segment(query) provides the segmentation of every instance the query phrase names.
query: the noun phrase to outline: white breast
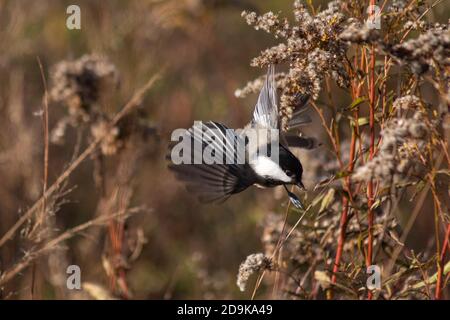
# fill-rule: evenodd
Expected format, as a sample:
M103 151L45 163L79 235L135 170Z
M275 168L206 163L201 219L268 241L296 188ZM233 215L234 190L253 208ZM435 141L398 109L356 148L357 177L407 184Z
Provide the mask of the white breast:
M287 183L291 182L292 180L281 168L276 162L272 161L269 157L263 156L258 156L250 162L250 165L255 172L260 176Z

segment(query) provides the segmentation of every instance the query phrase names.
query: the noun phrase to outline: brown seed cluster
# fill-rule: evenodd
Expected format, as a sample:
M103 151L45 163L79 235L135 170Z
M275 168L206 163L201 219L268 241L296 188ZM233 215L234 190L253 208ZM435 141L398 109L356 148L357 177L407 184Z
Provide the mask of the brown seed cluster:
M251 275L257 272L264 270L268 270L272 269L272 264L271 259L267 257L261 253L256 253L248 256L244 262L240 265L238 274L237 279L237 284L241 291L245 291L246 286L249 279Z
M63 102L68 108L70 114L82 120L87 121L100 98L101 94L105 87L118 85L118 72L114 65L109 62L107 58L94 54L90 54L73 61L62 61L54 66L51 76L53 85L50 94L51 98L57 102Z
M130 138L132 134L138 133L144 138L149 134L154 133L154 129L145 122L145 114L137 113L125 117L113 126L110 124L112 117L103 99L112 95L119 82L118 72L115 66L105 57L95 54L86 54L78 59L71 61L64 60L55 65L52 71L52 84L50 95L53 101L60 103L67 107L68 115L61 118L51 132L51 142L62 145L68 125L79 128L88 126L91 139L100 141L100 153L106 156L111 156L116 154L124 147L126 140Z
M257 30L261 29L271 33L277 38L283 38L283 42L271 48L262 51L260 55L252 60L251 66L264 67L271 64L289 63L289 71L278 75L278 82L281 90L280 105L280 112L282 125L285 130L287 122L291 117L296 106L295 99L299 94L308 95L314 99L318 98L321 88L322 81L325 76L329 76L336 81L338 85L344 87L348 86L348 76L343 66L347 44L338 37L347 21L341 11L341 1L331 1L326 9L312 16L301 1L294 1L294 15L296 23L292 25L285 19L280 20L278 16L272 13L268 13L260 16L253 12L243 12L243 16L249 24L254 26ZM249 91L253 91L252 83L242 90L237 92L236 96L241 96Z
M428 124L424 115L421 111L415 111L412 117L393 118L381 132L382 140L376 157L357 169L353 177L357 181L368 181L372 179L377 179L384 185L388 185L394 183L401 183L406 182L415 176L420 176L421 167L418 158L419 151L427 144L430 130L430 124ZM393 105L399 108L408 108L417 107L418 97L410 96L406 96L396 100Z
M399 44L388 46L388 52L404 64L409 66L412 72L419 74L423 74L432 68L444 70L450 68L450 30L448 30L448 26L438 25L430 29L416 38L411 39Z
M351 43L361 44L362 43L370 43L379 40L379 34L378 30L373 28L369 28L366 24L364 24L357 22L353 22L340 34L340 38Z

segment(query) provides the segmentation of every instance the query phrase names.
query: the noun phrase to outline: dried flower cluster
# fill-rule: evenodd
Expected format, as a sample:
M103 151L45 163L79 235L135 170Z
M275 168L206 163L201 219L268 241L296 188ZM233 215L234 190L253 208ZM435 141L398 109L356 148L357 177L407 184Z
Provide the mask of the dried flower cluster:
M377 156L374 159L359 167L353 176L354 179L358 181L362 180L367 181L371 179L379 178L383 185L389 185L393 183L404 183L409 178L418 176L420 169L420 163L418 159L421 149L425 146L428 141L429 133L429 125L427 126L426 119L421 111L416 111L412 118L394 118L388 123L381 133L382 138ZM407 96L399 99L394 102L394 106L401 108L409 108L419 101L415 96Z
M102 154L107 156L116 154L118 150L124 142L118 139L119 133L119 128L117 127L109 128L108 122L104 120L100 120L95 122L91 127L91 133L94 139L99 139L104 137L101 142L100 146Z
M438 25L435 27L430 29L416 38L405 41L404 43L388 46L388 52L398 59L404 64L408 65L413 72L417 74L421 74L426 72L432 68L439 70L447 70L450 66L450 32L447 26Z
M290 67L287 73L281 73L277 75L277 81L281 89L280 106L281 121L284 129L296 106L295 97L299 94L311 96L313 99L317 99L321 88L322 81L325 76L330 76L342 87L348 86L348 76L343 66L347 45L339 37L346 19L341 12L341 1L331 1L326 9L313 16L308 11L301 1L294 1L294 8L295 24L291 25L286 19L280 20L277 14L270 13L258 16L253 12L243 12L242 16L246 19L247 23L254 26L257 30L262 29L273 34L277 38L283 38L284 42L265 50L251 62L252 66L264 67L270 64L277 64L288 61ZM255 86L259 86L260 79L255 83L247 85L242 91L237 91L236 96L243 96L249 91L253 91Z
M75 61L62 61L53 67L51 95L53 101L63 103L68 109L68 115L60 119L51 133L51 142L62 145L68 125L80 128L82 124L88 124L90 136L94 140L100 140L100 150L103 156L111 156L116 154L122 149L132 133L140 135L145 138L150 133L154 132L153 128L140 119L146 115L141 112L125 118L111 128L110 123L112 116L107 110L109 109L101 99L112 95L119 82L118 72L115 66L105 57L93 54L85 55Z
M108 120L109 115L102 111L102 98L107 96L112 93L119 82L118 72L115 66L105 57L93 54L89 55L84 55L78 59L73 61L62 61L55 65L52 71L52 87L50 93L52 100L56 102L62 103L68 108L68 116L64 117L60 119L51 133L51 141L56 144L63 144L67 128L69 124L77 128L82 124L87 123L90 127L90 133L94 139L106 136L101 142L101 152L105 155L114 155L123 144L119 139L120 128L117 126L110 128L106 125Z
M242 14L246 21L248 25L253 25L256 30L263 30L269 33L274 33L275 37L286 38L291 31L289 24L286 18L280 20L278 15L272 12L268 12L262 15L263 16L259 16L254 12L250 12L248 13L244 11Z
M71 115L87 120L98 102L102 92L109 84L114 86L118 84L118 72L114 65L109 62L106 58L98 55L85 55L78 59L73 61L62 61L55 66L52 72L52 80L53 86L50 93L51 98L55 101L60 102L64 102L68 108Z
M246 286L249 279L251 275L257 272L264 270L269 270L273 268L272 264L271 259L267 257L261 253L252 254L247 256L246 260L240 265L238 274L237 279L237 284L241 291L245 291Z
M340 38L351 43L357 43L357 44L374 42L379 39L379 33L377 29L367 27L367 24L363 24L356 22L354 22L347 27L340 35Z

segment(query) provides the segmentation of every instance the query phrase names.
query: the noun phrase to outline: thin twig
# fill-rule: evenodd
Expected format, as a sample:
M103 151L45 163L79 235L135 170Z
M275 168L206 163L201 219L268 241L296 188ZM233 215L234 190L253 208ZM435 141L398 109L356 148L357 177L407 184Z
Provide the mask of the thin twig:
M39 67L43 85L44 89L43 104L43 113L42 117L43 125L44 154L43 169L43 192L42 190L43 201L41 213L41 216L44 217L46 210L46 199L45 194L47 189L48 179L48 173L49 151L49 124L48 91L46 78L44 72L43 65L38 55L37 57L37 62ZM31 273L32 278L31 285L31 297L33 300L34 296L35 276L36 267L34 264Z
M44 72L43 66L39 57L37 57L37 61L40 69L40 72L44 88L43 109L43 120L44 142L44 166L43 189L43 210L45 213L45 194L47 189L48 179L48 173L49 151L49 117L48 96L48 92L47 83Z

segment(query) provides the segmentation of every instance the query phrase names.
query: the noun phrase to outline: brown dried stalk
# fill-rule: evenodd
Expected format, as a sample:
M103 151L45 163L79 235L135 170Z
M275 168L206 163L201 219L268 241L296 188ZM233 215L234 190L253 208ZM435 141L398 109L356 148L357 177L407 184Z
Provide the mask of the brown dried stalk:
M91 227L103 225L107 223L112 219L120 217L124 219L130 215L147 210L144 208L140 207L137 207L126 210L125 212L117 212L111 215L103 216L93 219L68 230L44 244L41 248L25 255L22 261L14 265L14 266L0 275L0 287L4 285L27 267L38 258L56 249L58 245L78 234Z

